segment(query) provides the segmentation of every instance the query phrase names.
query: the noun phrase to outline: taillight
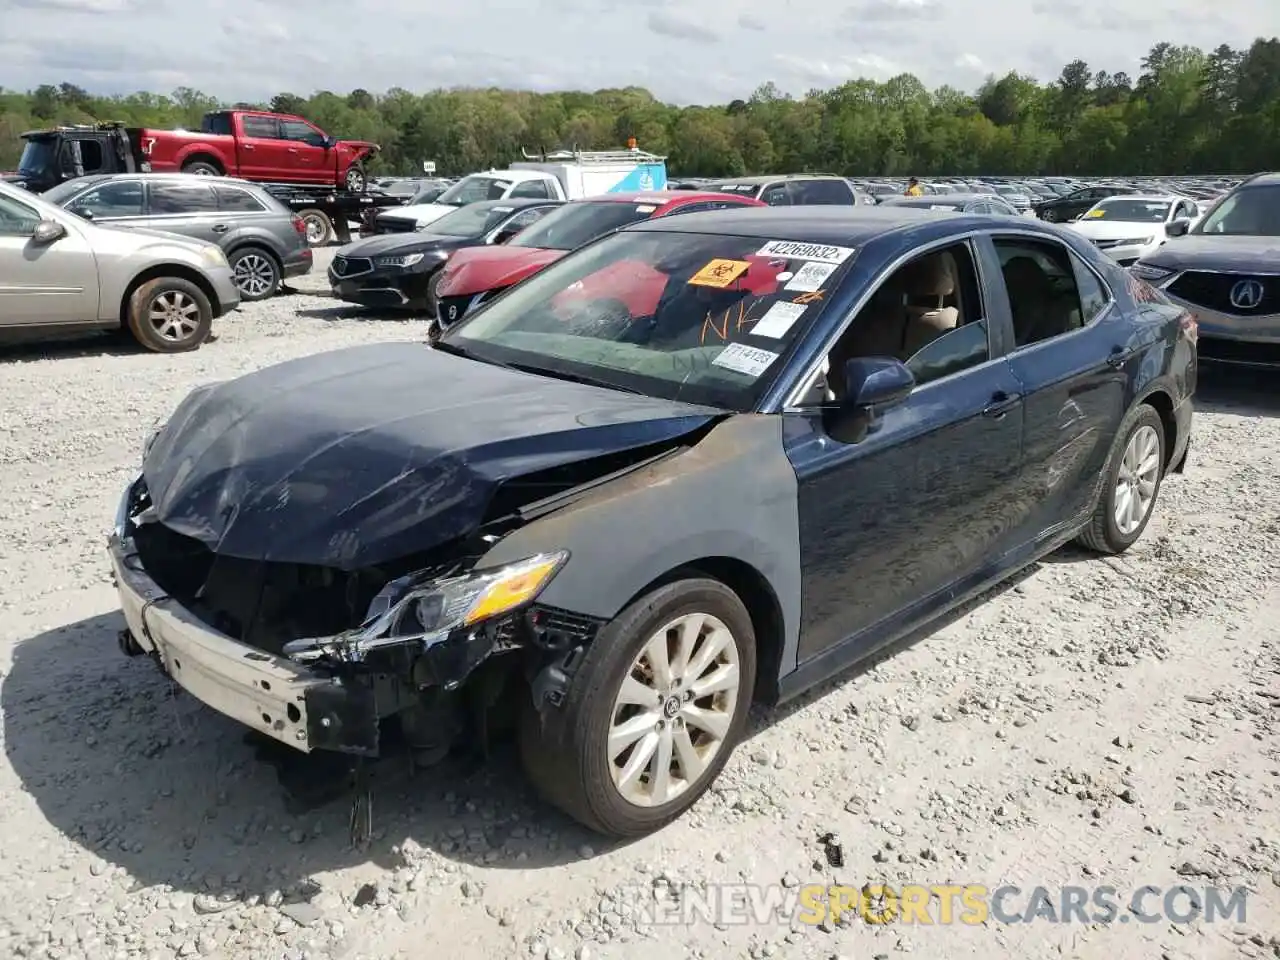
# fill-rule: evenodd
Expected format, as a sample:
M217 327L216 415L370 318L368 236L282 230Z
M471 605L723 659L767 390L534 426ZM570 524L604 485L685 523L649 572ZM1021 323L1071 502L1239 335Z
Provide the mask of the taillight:
M302 237L306 236L307 230L305 221L299 216L295 214L291 218L291 223L296 232Z
M1198 322L1193 314L1188 312L1183 314L1179 321L1181 332L1192 344L1197 343L1198 339Z

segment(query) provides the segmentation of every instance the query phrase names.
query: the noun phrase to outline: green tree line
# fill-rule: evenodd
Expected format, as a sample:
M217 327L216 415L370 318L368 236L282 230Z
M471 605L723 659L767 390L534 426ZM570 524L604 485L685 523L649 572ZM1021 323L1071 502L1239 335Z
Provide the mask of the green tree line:
M727 105L679 107L663 103L643 88L547 93L494 89L445 89L418 94L396 87L379 96L360 88L345 95L322 90L306 98L286 91L256 106L304 116L333 135L375 141L383 146L372 172L411 175L432 159L443 175L501 166L521 156L521 149L615 149L634 136L642 149L668 155L672 174L726 176L783 171L822 171L853 175L1007 174L1146 175L1250 172L1280 166L1280 38L1258 39L1245 50L1223 45L1211 51L1159 42L1142 60L1139 76L1092 70L1084 60L1073 60L1048 84L1014 73L990 78L972 94L948 86L931 91L911 73L880 82L863 79L793 98L770 83ZM21 149L20 132L55 124L118 120L133 126L198 127L202 112L224 106L212 96L184 87L171 93L100 97L67 82L23 92L0 89L0 169L14 169Z

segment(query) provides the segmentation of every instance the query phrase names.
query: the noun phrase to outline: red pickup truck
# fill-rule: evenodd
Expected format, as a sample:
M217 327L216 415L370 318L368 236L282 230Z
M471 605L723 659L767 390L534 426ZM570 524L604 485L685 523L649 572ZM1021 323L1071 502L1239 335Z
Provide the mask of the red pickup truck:
M141 156L154 172L180 172L231 176L253 181L326 185L363 193L367 184L364 161L380 150L376 143L334 139L302 117L257 111L229 110L205 114L200 131L140 130L137 134Z

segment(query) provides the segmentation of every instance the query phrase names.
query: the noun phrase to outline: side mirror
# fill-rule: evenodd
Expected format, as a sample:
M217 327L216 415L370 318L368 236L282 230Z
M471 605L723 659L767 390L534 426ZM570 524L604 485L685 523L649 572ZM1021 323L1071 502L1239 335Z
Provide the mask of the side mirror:
M493 244L505 244L517 235L521 231L518 229L506 229L496 234L493 239Z
M83 219L91 221L96 217L91 209L86 209L84 210L80 210L74 211Z
M1180 237L1186 235L1190 228L1190 221L1185 219L1177 219L1168 224L1165 232L1168 237Z
M881 357L849 359L843 367L844 385L842 407L849 410L887 407L902 402L910 395L915 386L915 378L909 369L896 359Z
M52 220L40 220L33 229L32 239L37 245L48 245L65 236L68 231L59 223Z

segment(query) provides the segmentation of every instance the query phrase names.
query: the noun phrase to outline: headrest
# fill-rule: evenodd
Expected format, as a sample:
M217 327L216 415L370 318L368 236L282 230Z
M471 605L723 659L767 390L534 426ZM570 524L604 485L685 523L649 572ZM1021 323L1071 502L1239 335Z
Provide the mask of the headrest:
M1030 257L1019 256L1012 258L1005 263L1002 270L1006 283L1022 284L1047 285L1048 279L1040 265Z
M955 290L956 265L953 256L948 252L942 252L927 256L908 265L903 272L904 277L903 286L907 293L913 296L930 296L943 297L951 295Z

